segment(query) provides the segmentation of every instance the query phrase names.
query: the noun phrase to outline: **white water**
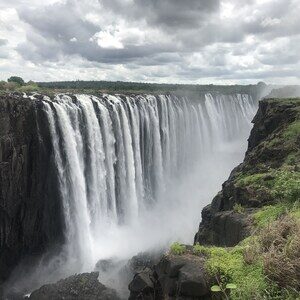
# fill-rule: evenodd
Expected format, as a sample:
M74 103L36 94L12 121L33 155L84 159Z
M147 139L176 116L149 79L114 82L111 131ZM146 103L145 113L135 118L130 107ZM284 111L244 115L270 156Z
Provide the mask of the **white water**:
M52 138L54 157L59 180L66 227L66 236L64 269L66 273L91 271L99 259L112 257L129 258L139 252L152 248L165 246L174 241L192 243L201 217L201 210L221 188L221 184L235 165L242 161L251 127L251 122L257 107L250 96L237 94L227 96L206 94L204 99L198 101L172 96L118 96L104 95L100 99L94 96L78 95L73 99L68 96L57 96L54 101L44 100L44 107L48 117L50 134Z

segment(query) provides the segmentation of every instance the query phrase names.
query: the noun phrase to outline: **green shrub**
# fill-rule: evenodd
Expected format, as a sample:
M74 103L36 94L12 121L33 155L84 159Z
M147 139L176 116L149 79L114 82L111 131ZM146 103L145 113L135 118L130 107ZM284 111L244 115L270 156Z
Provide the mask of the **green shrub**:
M195 243L197 244L193 246L193 253L197 255L201 255L202 254L207 255L209 252L209 248L201 245L199 243Z
M243 186L255 185L259 185L263 183L263 179L268 175L270 174L268 173L258 173L256 174L248 175L244 175L240 176L240 177L237 182L238 185Z
M233 207L233 211L237 213L241 214L245 212L245 209L241 204L235 203Z
M276 178L274 182L274 185L272 189L272 195L282 200L292 201L290 202L296 201L300 199L300 174L299 172L283 170L283 171L276 172Z
M34 92L39 91L39 88L37 84L33 83L34 84L29 84L22 86L18 89L18 91L23 92Z
M221 284L226 286L229 283L234 283L237 287L237 289L231 290L230 299L263 299L262 296L269 286L269 282L264 275L262 261L260 260L252 264L246 264L243 257L243 253L244 247L236 246L231 250L227 250L224 248L212 247L210 251L210 255L205 267L209 274L216 279L215 283L221 282Z
M181 244L177 242L175 242L171 245L170 250L170 252L173 254L177 255L181 255L185 253L186 251L186 246Z

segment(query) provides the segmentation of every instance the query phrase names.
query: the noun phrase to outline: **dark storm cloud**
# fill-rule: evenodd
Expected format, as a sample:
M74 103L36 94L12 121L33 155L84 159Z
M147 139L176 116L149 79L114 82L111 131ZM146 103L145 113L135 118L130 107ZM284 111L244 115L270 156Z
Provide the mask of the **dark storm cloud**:
M140 19L145 19L151 26L162 26L171 29L176 30L179 28L183 29L197 26L205 21L207 15L209 15L213 12L218 11L220 2L219 0L189 0L185 1L179 0L166 0L162 1L158 0L137 0L125 3L121 0L99 0L100 4L110 9L117 14L125 15L133 20Z
M75 2L70 0L65 2L47 6L39 9L33 9L23 8L18 11L20 18L25 22L31 25L33 29L40 33L43 37L57 40L58 41L68 41L74 37L81 41L88 41L89 37L101 29L100 28L89 22L81 18L80 12L76 10Z

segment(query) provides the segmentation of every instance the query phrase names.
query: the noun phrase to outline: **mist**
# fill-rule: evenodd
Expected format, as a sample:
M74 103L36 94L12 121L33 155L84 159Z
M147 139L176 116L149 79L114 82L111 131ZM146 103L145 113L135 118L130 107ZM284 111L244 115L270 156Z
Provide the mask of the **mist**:
M100 273L100 281L125 293L129 278L124 278L122 270L131 257L141 252L165 252L174 241L192 244L195 233L201 220L201 211L221 188L221 184L227 179L232 169L243 160L249 134L252 126L251 121L257 109L257 102L247 94L215 95L207 94L197 102L186 97L166 96L143 96L125 97L105 95L101 98L84 95L77 95L75 100L66 95L57 96L53 102L46 98L43 102L53 146L55 163L60 184L61 198L63 204L65 224L65 244L48 253L32 266L26 267L24 263L16 270L7 285L23 292L29 292L43 284L55 281L75 273L93 271L99 260L112 260L116 266L109 271Z

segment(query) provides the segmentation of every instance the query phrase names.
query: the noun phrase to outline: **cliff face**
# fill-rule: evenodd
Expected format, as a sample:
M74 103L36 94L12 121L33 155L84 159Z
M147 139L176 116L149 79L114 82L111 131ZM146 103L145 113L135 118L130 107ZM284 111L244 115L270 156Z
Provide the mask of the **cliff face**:
M0 96L0 271L0 283L8 277L12 269L17 265L20 260L28 255L40 254L51 245L62 238L62 225L59 216L61 212L56 182L54 182L56 176L52 176L55 169L51 158L52 152L49 134L46 124L46 118L38 100L33 100L17 95Z
M202 212L202 220L195 236L194 246L190 246L174 243L158 264L136 274L129 286L131 293L130 299L189 299L225 299L298 299L300 292L299 282L300 278L300 242L299 238L300 224L300 99L267 99L260 102L258 111L253 121L254 125L250 135L248 149L243 163L233 170L228 180L223 184L222 189L213 200L211 204L205 207Z
M268 182L272 183L278 176L280 170L297 168L297 162L289 161L292 156L297 160L299 152L300 142L300 137L296 127L299 119L300 101L293 99L275 100L277 99L267 99L260 102L258 111L253 121L254 125L248 141L249 143L244 162L233 170L228 180L223 184L222 189L213 200L211 204L205 207L202 212L202 220L195 238L195 243L206 244L210 244L222 246L234 246L244 238L250 234L253 221L251 215L259 208L263 206L275 203L277 199L268 187ZM254 182L256 177L260 178L260 174L262 181L261 183ZM243 214L240 213L238 207L242 207Z

